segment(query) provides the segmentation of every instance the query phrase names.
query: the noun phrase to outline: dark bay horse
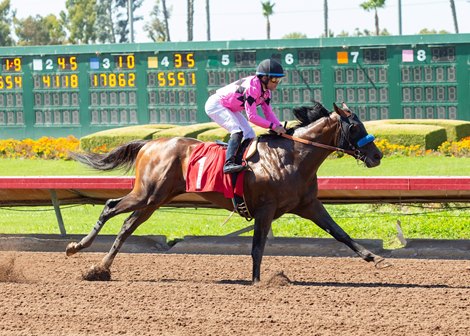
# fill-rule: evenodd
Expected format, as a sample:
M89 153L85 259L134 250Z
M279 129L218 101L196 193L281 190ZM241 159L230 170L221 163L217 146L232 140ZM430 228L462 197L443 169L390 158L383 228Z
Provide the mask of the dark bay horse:
M333 150L340 150L352 155L363 162L368 168L380 165L382 154L373 141L373 137L368 134L362 122L349 109L343 102L342 109L334 103L334 112L330 113L318 102L311 107L294 108L294 113L300 124L289 131L294 136L289 139L273 134L262 136L259 141L257 153L248 160L249 169L245 174L244 186L246 203L251 214L255 220L251 254L253 262L252 277L253 283L259 282L261 263L267 237L272 221L287 213L291 213L312 221L339 241L344 243L366 261L372 261L377 267L386 265L383 258L373 253L355 241L333 220L317 197L317 169ZM78 243L70 243L66 249L66 254L70 256L91 245L93 241L105 223L111 218L122 213L132 212L125 221L111 249L98 266L93 266L86 278L90 280L109 280L111 264L125 240L160 207L170 202L172 198L185 192L186 185L185 181L189 158L192 152L201 142L193 138L173 138L131 142L121 146L106 154L74 153L74 159L100 170L109 170L119 167L135 168L135 188L123 198L108 200L97 222L91 232ZM233 207L232 201L219 193L199 193L202 197L220 207L232 211Z

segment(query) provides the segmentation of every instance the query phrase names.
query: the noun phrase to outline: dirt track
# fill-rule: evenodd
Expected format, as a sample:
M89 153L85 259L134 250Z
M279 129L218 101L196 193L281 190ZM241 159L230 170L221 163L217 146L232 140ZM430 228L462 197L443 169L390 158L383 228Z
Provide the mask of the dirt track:
M251 287L251 258L247 256L174 255L158 254L119 254L115 262L111 282L87 282L80 279L81 272L100 260L103 254L87 253L68 258L59 253L0 252L0 335L293 335L470 335L470 261L392 259L393 268L377 270L372 265L355 258L277 257L265 257L262 269L262 283Z

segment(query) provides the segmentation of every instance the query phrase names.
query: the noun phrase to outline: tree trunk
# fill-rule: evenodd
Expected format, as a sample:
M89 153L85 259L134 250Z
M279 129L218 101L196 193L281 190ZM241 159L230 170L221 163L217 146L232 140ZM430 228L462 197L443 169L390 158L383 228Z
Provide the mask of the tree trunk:
M127 4L128 8L128 14L129 32L129 42L132 43L134 42L134 29L133 10L134 12L133 4L133 0L128 0Z
M171 41L169 29L168 20L168 14L166 4L166 0L162 0L163 11L164 19L165 29L166 39L167 41Z
M329 37L328 20L328 0L324 0L324 35L325 37Z
M188 41L192 41L193 39L193 28L194 8L194 0L188 0L187 3L188 7L187 12L187 23L188 37Z
M206 0L206 11L207 29L207 41L210 41L211 39L211 34L210 17L210 0Z
M376 32L376 36L379 36L380 32L379 23L378 13L377 12L377 8L375 8L375 24Z
M270 21L268 16L267 18L267 38L269 41L270 37Z
M459 34L458 22L457 18L456 13L455 1L454 0L450 0L450 4L452 12L452 14L454 25L455 33Z
M116 43L116 40L114 23L112 11L113 11L112 2L113 1L109 1L108 5L107 12L109 16L109 21L111 24L110 23L111 36L110 43Z

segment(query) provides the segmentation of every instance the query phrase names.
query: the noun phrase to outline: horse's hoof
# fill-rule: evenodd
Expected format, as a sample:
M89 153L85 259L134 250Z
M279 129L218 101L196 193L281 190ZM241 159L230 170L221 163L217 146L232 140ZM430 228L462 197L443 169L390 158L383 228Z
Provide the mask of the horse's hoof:
M78 252L78 247L77 249L78 244L74 242L72 242L68 244L66 248L66 256L70 256Z
M88 281L110 281L111 279L111 274L110 270L102 266L98 266L94 265L85 273L82 273L82 279Z
M380 257L374 259L374 266L378 269L382 269L390 267L393 265L384 258Z

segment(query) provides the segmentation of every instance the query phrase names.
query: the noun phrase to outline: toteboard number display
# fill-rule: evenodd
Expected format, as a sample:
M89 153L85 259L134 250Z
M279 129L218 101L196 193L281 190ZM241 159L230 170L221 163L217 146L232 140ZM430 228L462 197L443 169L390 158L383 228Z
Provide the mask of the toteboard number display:
M147 123L187 124L210 121L203 111L207 97L221 87L246 76L253 75L258 63L265 58L275 58L284 66L286 76L273 94L272 100L273 110L281 120L293 119L292 108L316 100L326 104L345 101L364 120L396 118L426 118L465 119L467 114L459 115L459 106L466 103L469 92L462 89L461 78L468 81L468 73L458 72L462 62L455 45L389 46L366 47L358 46L336 46L324 48L298 47L251 49L163 51L141 51L78 53L63 52L51 55L24 55L1 57L0 90L0 125L5 129L25 128L24 134L45 132L49 129L63 129L70 134L83 134L104 128Z

